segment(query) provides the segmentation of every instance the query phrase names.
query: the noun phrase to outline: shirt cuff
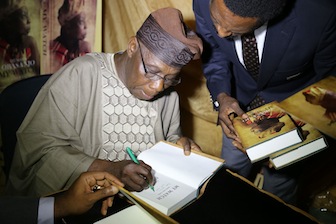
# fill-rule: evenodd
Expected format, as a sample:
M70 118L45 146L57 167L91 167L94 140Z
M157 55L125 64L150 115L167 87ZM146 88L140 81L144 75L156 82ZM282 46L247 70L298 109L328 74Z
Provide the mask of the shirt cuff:
M37 224L54 224L54 197L41 197L39 201L38 214L38 220Z

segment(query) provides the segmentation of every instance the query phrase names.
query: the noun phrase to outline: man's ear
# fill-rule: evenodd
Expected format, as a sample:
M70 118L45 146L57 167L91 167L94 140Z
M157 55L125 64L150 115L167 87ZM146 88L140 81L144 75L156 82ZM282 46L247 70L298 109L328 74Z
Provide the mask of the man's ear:
M134 36L132 36L129 41L128 43L127 52L128 56L131 57L136 53L138 48L138 43L139 45L137 38Z

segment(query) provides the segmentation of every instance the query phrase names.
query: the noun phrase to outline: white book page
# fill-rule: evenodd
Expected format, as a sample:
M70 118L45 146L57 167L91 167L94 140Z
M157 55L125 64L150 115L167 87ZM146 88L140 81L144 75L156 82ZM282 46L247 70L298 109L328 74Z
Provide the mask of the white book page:
M277 168L281 167L284 165L289 164L297 160L300 160L305 158L310 155L327 147L327 145L323 138L320 138L305 145L301 146L296 149L272 159L274 164Z
M156 177L156 182L154 186L155 190L149 188L140 192L133 192L133 194L143 200L163 213L167 215L171 214L192 200L197 197L198 192L198 188L193 188L190 186L183 183L179 182L164 175L158 174Z
M286 133L279 136L277 136L267 141L250 148L246 150L248 156L253 163L259 161L276 152L281 150L282 149L286 148L298 143L302 142L302 140L299 134L298 135L298 130L294 130Z
M158 221L150 215L137 206L136 205L132 205L132 206L126 208L116 213L94 223L95 224L128 224L132 223L143 224L160 224L160 222Z
M193 153L189 156L184 155L183 149L174 146L163 142L159 142L150 149L146 150L139 155L138 159L143 161L151 166L155 172L164 174L183 183L188 184L194 188L198 188L208 177L210 177L217 168L223 164L218 161Z

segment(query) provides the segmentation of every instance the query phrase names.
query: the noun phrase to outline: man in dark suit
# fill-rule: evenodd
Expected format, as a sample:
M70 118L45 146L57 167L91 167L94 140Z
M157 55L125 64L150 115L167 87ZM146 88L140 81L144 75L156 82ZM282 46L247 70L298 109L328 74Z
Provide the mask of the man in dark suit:
M238 172L244 176L248 176L252 168L250 161L242 149L239 139L230 119L230 114L241 115L246 118L246 111L272 101L280 101L307 86L329 75L336 75L336 2L332 0L297 0L293 1L279 0L242 0L238 1L232 0L194 0L193 5L196 21L196 30L203 40L204 44L204 49L202 58L204 74L207 80L207 84L215 107L219 112L218 122L222 127L224 133L222 155L228 167ZM293 167L278 172L263 165L264 184L262 188L280 197L287 202L294 203L296 188L296 177L292 171ZM257 45L256 60L260 63L250 70L241 46L246 46L243 38L254 33Z
M67 191L61 192L52 197L46 197L36 198L26 197L6 196L0 197L0 220L2 224L8 224L25 223L29 224L38 223L52 223L65 217L72 215L78 215L86 212L99 200L103 199L101 210L102 215L106 215L108 207L112 207L113 197L118 191L118 188L113 185L124 186L116 177L109 173L105 172L85 172L80 175ZM100 187L102 190L97 191Z

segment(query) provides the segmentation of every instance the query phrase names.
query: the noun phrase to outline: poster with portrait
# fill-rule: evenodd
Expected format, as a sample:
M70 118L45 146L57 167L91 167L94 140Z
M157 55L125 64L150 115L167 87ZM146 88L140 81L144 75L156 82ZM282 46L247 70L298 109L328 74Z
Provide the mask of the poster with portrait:
M38 75L51 74L70 61L89 52L96 51L101 51L102 38L102 0L42 0L38 1L24 0L0 0L0 93L8 86L17 81Z
M60 1L44 0L42 2L42 59L41 74L48 74L53 73L61 67L76 58L90 52L94 51L95 41L102 41L96 39L97 25L97 18L102 14L97 11L98 0L64 0Z
M0 92L11 84L19 80L38 75L40 74L40 46L41 38L40 31L41 27L40 14L40 1L8 0L1 0L0 5L0 86Z

